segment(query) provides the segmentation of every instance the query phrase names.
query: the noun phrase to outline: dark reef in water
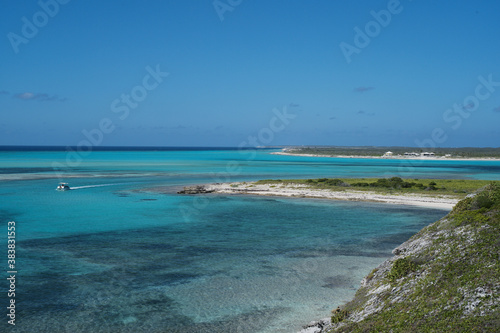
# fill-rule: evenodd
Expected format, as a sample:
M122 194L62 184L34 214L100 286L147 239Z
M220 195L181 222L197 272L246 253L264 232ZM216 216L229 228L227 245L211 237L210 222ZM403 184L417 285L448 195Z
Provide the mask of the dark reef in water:
M180 191L176 192L179 194L199 194L210 193L214 192L214 190L210 190L205 187L206 186L199 185L198 186L194 186L184 187L184 189Z

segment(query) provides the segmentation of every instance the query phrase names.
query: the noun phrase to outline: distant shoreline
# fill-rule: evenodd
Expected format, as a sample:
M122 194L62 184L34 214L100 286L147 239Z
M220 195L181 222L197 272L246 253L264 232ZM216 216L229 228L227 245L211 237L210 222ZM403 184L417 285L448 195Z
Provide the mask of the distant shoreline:
M355 158L364 159L373 159L396 160L415 160L424 161L428 160L449 161L500 161L500 158L490 157L473 157L469 158L463 157L448 157L440 156L430 157L400 156L402 155L394 156L377 156L355 155L331 155L311 154L307 154L284 152L273 152L269 154L280 155L294 156L315 157L342 158L349 159Z
M391 204L417 206L429 208L442 209L451 210L460 199L448 195L432 196L420 194L385 194L372 191L349 190L339 191L334 191L326 189L317 189L306 186L303 184L290 184L278 186L270 184L257 184L254 182L236 182L234 183L224 183L208 184L199 188L204 188L199 193L237 194L269 196L279 196L301 198L329 199L343 201L357 201L387 203Z

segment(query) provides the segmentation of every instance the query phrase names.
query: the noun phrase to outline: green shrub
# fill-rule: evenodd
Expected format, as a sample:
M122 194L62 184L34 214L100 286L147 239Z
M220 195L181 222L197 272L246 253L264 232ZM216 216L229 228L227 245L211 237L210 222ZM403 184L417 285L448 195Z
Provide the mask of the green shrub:
M376 268L372 270L366 277L366 282L367 282L371 281L375 274L378 270L378 268Z
M378 179L375 183L371 183L370 186L374 187L378 187L391 189L412 188L412 187L417 185L417 183L413 182L407 182L402 179L403 178L397 177L391 177L393 178L385 179L387 178Z
M339 179L328 179L328 180L324 182L329 185L336 186L340 183L341 183L343 182Z
M485 192L482 193L478 195L477 194L476 200L475 200L477 208L484 208L488 209L492 207L494 203L494 201L492 197L490 197L489 193Z
M341 310L340 308L336 308L338 309L332 311L332 313L331 322L335 324L336 323L342 322L349 314L346 310Z
M412 261L406 257L407 258L402 258L398 259L394 262L390 272L389 272L388 276L387 276L392 283L396 281L398 279L405 276L409 273L417 270L418 267L417 264Z
M343 187L351 186L347 183L346 183L340 179L328 179L325 183L332 186L345 186Z
M352 186L357 187L366 187L370 186L370 184L365 182L357 182L359 183L355 183L351 184Z
M458 202L454 207L452 211L452 213L458 213L464 211L469 210L472 204L473 200L473 198L469 198L471 197L467 198L466 198Z
M453 225L457 227L460 226L470 224L483 224L488 222L488 217L482 214L486 211L486 208L481 208L483 209L468 211L463 211L458 213L453 216Z
M500 206L500 187L497 183L493 183L486 186L484 190L476 196L467 198L457 203L453 210L454 213L457 213L467 211L484 210L488 210L492 208Z
M413 182L404 182L399 185L403 188L411 188L417 184Z

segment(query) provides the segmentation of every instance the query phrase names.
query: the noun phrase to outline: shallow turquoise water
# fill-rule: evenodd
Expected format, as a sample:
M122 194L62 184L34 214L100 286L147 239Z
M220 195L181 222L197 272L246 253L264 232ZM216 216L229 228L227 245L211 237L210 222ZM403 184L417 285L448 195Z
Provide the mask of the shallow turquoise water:
M405 169L399 161L385 160L312 158L271 155L265 151L253 152L225 151L94 152L68 169L53 171L53 163L67 164L65 152L0 152L0 214L3 225L12 220L16 221L18 279L16 296L18 321L14 331L25 332L50 330L57 332L294 332L310 320L327 316L332 308L351 298L364 275L390 255L392 249L424 226L445 215L447 211L378 204L321 200L218 195L196 197L176 195L176 189L186 184L271 178L342 177L367 177L385 175L396 175L413 177L500 179L500 162L483 162L427 161ZM69 183L75 190L64 192L54 191L60 176ZM2 303L7 304L7 297L2 295Z

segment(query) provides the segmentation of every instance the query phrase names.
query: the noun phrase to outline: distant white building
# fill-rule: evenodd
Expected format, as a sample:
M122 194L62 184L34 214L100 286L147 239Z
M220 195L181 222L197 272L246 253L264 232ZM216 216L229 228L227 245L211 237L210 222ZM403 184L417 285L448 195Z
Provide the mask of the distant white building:
M406 152L405 151L404 156L411 157L434 157L435 155L435 153L431 152L424 152L420 153L412 152Z
M392 157L393 156L393 152L389 151L388 151L382 156L385 157Z

